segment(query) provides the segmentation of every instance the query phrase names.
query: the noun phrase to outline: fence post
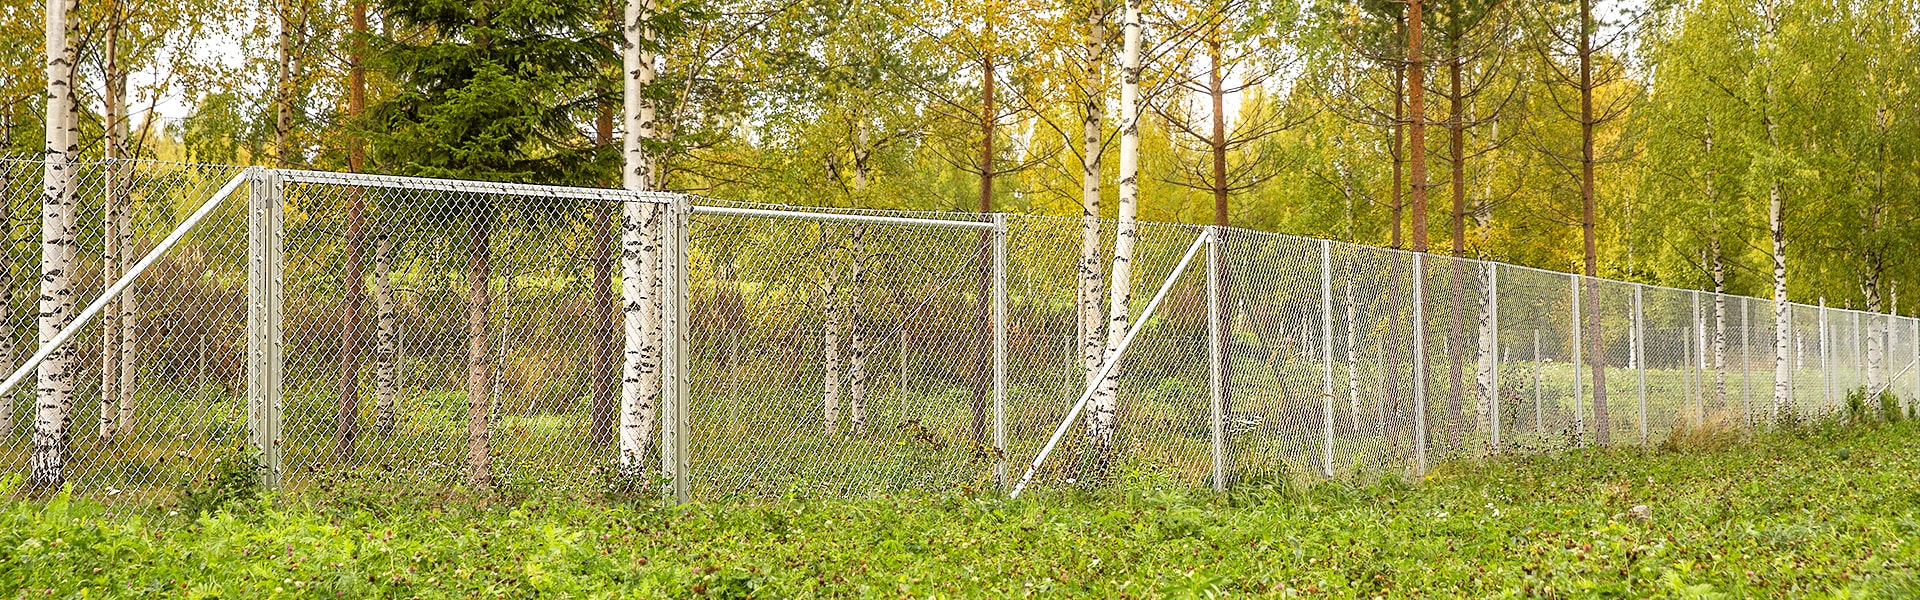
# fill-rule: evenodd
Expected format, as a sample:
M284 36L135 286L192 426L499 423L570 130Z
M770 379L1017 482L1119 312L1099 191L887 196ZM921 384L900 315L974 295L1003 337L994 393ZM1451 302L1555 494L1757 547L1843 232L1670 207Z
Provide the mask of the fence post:
M1005 416L1007 397L1007 375L1006 368L1008 333L1007 260L1007 215L996 212L992 217L994 227L992 232L993 270L993 311L992 315L993 353L992 359L993 377L993 404L992 409L994 449L997 456L994 469L995 479L1003 487L1008 485L1007 464L1007 436Z
M249 171L247 347L247 384L249 444L257 455L262 483L270 489L279 489L283 472L282 453L283 369L284 365L282 327L284 260L284 222L282 184L279 171L255 168Z
M1414 253L1413 258L1413 330L1412 334L1414 371L1413 375L1414 423L1414 444L1416 476L1424 477L1427 471L1426 381L1424 282L1424 253Z
M1500 453L1502 446L1502 422L1503 416L1501 404L1501 364L1502 354L1499 339L1499 308L1498 263L1488 262L1486 266L1488 273L1488 290L1486 290L1489 307L1489 345L1491 353L1489 403L1491 415L1490 437L1492 452L1496 454Z
M1226 474L1225 453L1225 387L1223 361L1227 359L1219 311L1220 305L1221 270L1220 229L1216 226L1209 226L1206 253L1206 291L1208 334L1209 392L1212 487L1217 492L1224 491Z
M1750 394L1750 379L1752 368L1751 355L1751 342L1750 299L1742 298L1741 303L1741 371L1742 375L1741 384L1741 393L1744 418L1751 428L1753 418Z
M1824 399L1827 409L1831 410L1835 403L1831 365L1830 338L1828 311L1825 299L1823 295L1819 299L1817 326L1818 348L1824 395Z
M1637 376L1638 418L1638 425L1641 445L1645 446L1648 441L1647 406L1646 399L1646 369L1644 351L1644 324L1643 293L1644 285L1635 283L1633 288L1632 325L1633 342L1632 349Z
M668 504L689 503L689 449L690 427L689 410L688 299L687 274L688 269L687 234L690 201L686 195L674 195L665 207L666 216L662 219L661 270L663 299L667 303L662 313L662 340L661 457L663 474L667 479L665 494Z
M1571 349L1573 405L1577 445L1585 445L1584 411L1582 404L1584 390L1581 378L1582 372L1583 333L1581 327L1581 294L1580 277L1577 273L1569 275L1571 297L1572 323L1570 343Z
M1332 330L1330 241L1323 239L1320 244L1321 264L1320 296L1323 372L1322 421L1323 429L1323 475L1330 478L1334 476L1334 424Z

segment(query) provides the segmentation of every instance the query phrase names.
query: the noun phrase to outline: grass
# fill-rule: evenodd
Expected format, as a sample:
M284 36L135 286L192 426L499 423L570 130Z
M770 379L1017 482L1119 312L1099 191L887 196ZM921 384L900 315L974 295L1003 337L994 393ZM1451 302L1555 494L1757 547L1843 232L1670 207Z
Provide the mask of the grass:
M82 500L12 501L0 513L0 595L248 597L492 596L769 597L818 596L1011 596L1192 597L1226 595L1361 597L1697 597L1734 596L1902 597L1920 594L1920 459L1920 426L1910 422L1808 427L1743 439L1729 430L1686 430L1652 449L1594 449L1443 465L1426 481L1333 481L1304 488L1248 481L1224 496L1126 475L1112 490L1045 490L1017 501L973 493L911 493L844 500L797 496L665 508L596 491L409 492L402 486L336 486L328 494L230 501L225 509L191 519L168 506L101 505Z

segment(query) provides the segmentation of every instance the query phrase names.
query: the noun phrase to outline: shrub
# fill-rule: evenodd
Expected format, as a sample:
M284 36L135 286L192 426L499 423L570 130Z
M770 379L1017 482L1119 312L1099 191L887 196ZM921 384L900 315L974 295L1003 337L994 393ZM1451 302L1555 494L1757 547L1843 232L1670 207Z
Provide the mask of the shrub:
M1889 389L1883 389L1878 395L1879 408L1884 420L1891 423L1903 421L1905 416L1898 396Z
M180 511L188 516L212 513L235 503L250 502L258 498L261 481L259 472L260 462L251 451L237 450L215 458L211 468L203 477L188 477L181 485L177 493Z

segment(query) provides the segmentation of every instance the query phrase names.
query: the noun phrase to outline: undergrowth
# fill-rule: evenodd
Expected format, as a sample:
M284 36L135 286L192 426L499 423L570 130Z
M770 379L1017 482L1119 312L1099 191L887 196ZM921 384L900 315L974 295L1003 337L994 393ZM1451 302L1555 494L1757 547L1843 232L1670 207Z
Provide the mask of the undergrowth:
M1017 501L975 492L915 493L847 499L800 496L719 501L669 508L643 498L656 483L608 478L603 490L542 490L537 482L504 482L505 491L448 496L441 486L379 487L342 473L326 494L254 499L216 494L162 511L135 511L71 499L15 500L0 509L0 596L361 597L421 596L780 597L811 596L939 597L1072 596L1109 597L1318 596L1345 597L1909 597L1920 593L1920 452L1920 423L1881 415L1852 425L1812 424L1749 436L1711 424L1675 434L1651 449L1597 448L1439 465L1424 481L1382 478L1301 484L1284 478L1243 482L1225 493L1135 481L1117 488L1040 490Z

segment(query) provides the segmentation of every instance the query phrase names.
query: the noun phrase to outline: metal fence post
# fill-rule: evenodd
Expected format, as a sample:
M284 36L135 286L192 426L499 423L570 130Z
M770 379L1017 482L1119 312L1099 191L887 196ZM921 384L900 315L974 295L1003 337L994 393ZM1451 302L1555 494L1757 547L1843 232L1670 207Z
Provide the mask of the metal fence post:
M1741 392L1743 412L1743 417L1751 427L1753 419L1750 394L1750 381L1752 368L1751 353L1751 335L1750 304L1749 299L1743 298L1740 303L1741 309Z
M1502 443L1501 370L1502 353L1499 338L1499 304L1498 267L1497 263L1487 262L1486 266L1488 273L1488 288L1487 293L1489 308L1489 343L1491 355L1490 374L1490 386L1488 402L1491 414L1490 440L1493 453L1501 453Z
M1323 475L1330 478L1334 476L1334 424L1332 330L1330 241L1322 239L1320 244L1321 264L1321 326L1323 369L1322 421L1323 431Z
M1007 287L1007 215L996 212L992 217L994 227L992 231L993 273L992 302L993 354L992 358L993 378L993 404L992 409L993 441L997 458L994 469L995 479L1003 487L1008 485L1006 418L1007 384L1008 306Z
M281 486L283 439L282 433L284 346L282 327L284 268L283 185L278 171L255 168L249 171L250 188L248 218L247 384L249 444L257 455L262 483L271 490Z
M663 299L667 303L662 315L661 457L663 474L667 479L665 494L670 505L690 502L689 480L690 472L689 440L690 436L689 400L688 306L689 300L687 231L689 215L689 197L675 194L664 207L666 214L662 220L661 269Z
M1225 447L1225 385L1223 367L1226 359L1225 344L1222 334L1220 307L1221 268L1220 231L1217 226L1209 226L1206 253L1206 297L1207 301L1210 431L1212 485L1215 492L1224 491L1226 480Z
M1573 378L1572 383L1573 409L1577 444L1585 445L1585 416L1582 404L1583 397L1582 366L1583 339L1581 327L1581 295L1580 276L1576 274L1569 274L1571 297L1572 323L1570 340Z
M1427 471L1426 381L1424 282L1424 253L1414 253L1413 258L1413 308L1413 360L1414 364L1413 383L1414 415L1414 444L1416 476L1424 477Z
M1820 362L1820 370L1822 378L1825 405L1827 409L1831 409L1835 404L1831 364L1829 318L1825 299L1823 295L1819 300L1817 327L1818 345L1818 354Z
M1644 342L1644 334L1643 285L1635 283L1633 288L1632 325L1633 342L1631 350L1634 356L1634 364L1637 374L1638 426L1641 445L1647 445L1649 435L1647 422L1646 383L1646 372Z

